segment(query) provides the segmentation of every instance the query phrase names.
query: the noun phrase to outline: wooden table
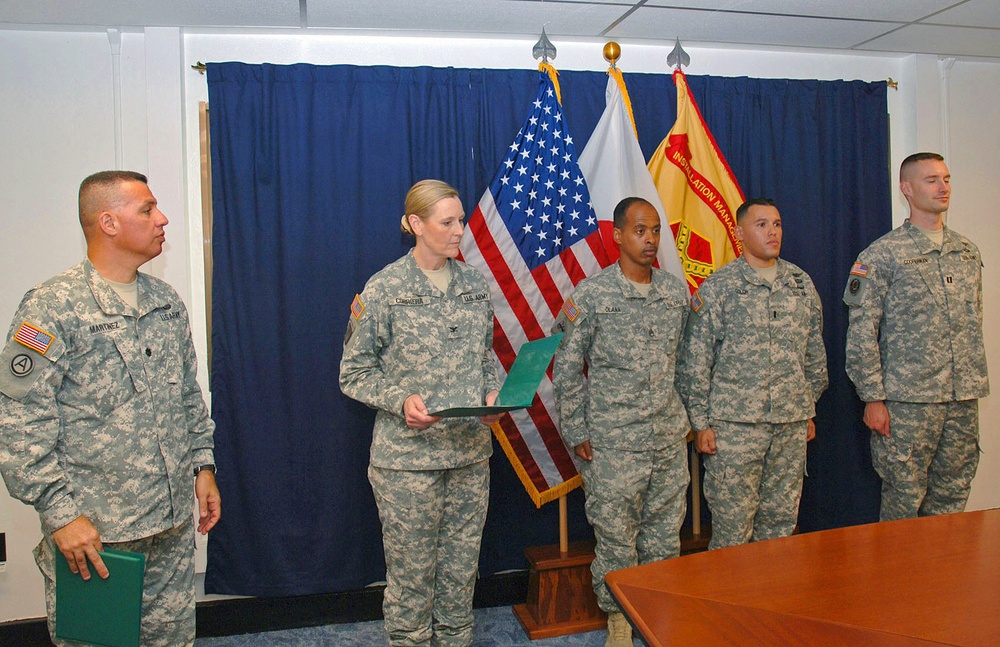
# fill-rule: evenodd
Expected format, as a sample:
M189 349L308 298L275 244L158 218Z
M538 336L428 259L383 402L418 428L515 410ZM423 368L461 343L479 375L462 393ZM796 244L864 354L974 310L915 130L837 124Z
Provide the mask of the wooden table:
M903 646L943 644L954 645L1000 645L1000 509L880 523L804 534L681 557L609 573L605 581L648 645L872 645Z

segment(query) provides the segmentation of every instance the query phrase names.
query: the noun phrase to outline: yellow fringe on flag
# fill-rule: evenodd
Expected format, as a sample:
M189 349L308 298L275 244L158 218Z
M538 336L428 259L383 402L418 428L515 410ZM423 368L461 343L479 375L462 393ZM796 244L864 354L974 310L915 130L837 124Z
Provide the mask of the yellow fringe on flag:
M637 129L635 124L632 106L628 92L623 77L621 70L614 66L608 69L608 74L614 78L621 92L624 104L631 121L636 138L638 139Z
M526 491L537 508L568 493L577 488L582 486L582 477L578 474L558 485L543 492L539 492L528 475L498 423L494 423L491 427L494 435L510 462Z
M539 63L539 71L543 71L548 74L555 88L557 101L561 104L561 92L558 77L558 72L550 63Z

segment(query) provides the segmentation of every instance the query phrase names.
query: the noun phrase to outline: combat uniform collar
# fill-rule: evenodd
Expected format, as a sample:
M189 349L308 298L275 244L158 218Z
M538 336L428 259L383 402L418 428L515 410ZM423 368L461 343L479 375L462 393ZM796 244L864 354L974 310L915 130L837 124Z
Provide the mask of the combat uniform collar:
M783 285L788 287L795 288L798 286L789 264L779 257L776 259L777 267L777 273L774 281L769 288L773 290L777 286ZM743 255L730 262L730 264L735 264L741 273L745 281L751 284L767 288L768 284L759 275L756 271L749 263Z
M140 309L138 313L129 305L122 300L108 282L102 277L88 257L83 262L84 276L97 304L106 315L141 316L162 307L166 307L170 304L162 295L151 289L149 278L141 272L137 272L137 290Z
M432 283L417 264L412 248L405 257L405 262L408 274L414 279L408 282L411 293L415 296L425 296L440 298L441 293ZM451 269L451 279L446 296L463 294L476 288L466 280L465 273L460 270L459 262L454 259L447 258L446 263Z
M908 219L902 225L904 230L908 233L921 254L924 255L938 250L942 255L951 252L958 252L965 251L966 247L955 233L944 224L943 229L944 234L941 249L939 250L925 233Z
M614 272L616 279L624 297L629 298L636 298L640 299L644 298L637 290L629 279L625 277L619 263L615 261L614 266ZM651 288L649 294L645 299L648 303L662 298L663 294L660 288L663 281L657 278L657 268L652 268L655 270L651 274Z

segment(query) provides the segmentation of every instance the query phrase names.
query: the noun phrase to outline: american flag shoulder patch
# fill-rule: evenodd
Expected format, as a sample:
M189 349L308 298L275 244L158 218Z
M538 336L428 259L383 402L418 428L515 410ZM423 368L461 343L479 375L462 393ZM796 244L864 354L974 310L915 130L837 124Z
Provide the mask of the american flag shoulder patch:
M363 303L360 298L360 294L356 294L354 299L351 305L351 313L355 320L359 320L364 311L365 307Z
M869 269L869 265L858 262L855 262L852 267L850 274L864 277L868 275Z
M698 312L704 304L697 290L695 290L692 294L690 298L691 306L694 312Z
M22 323L14 335L15 340L25 346L34 350L43 355L45 354L54 340L52 335L26 322Z
M564 304L563 310L570 322L575 322L575 319L579 316L580 312L579 310L573 301L572 298L568 298Z

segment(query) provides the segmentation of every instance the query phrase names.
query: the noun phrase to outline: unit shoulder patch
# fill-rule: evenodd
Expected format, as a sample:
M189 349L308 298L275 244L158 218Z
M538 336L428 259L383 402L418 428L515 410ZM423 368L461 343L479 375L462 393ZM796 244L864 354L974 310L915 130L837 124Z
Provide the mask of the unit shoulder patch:
M858 274L852 271L850 275L844 292L843 299L844 303L849 306L860 306L866 293L871 280L866 274Z
M63 344L53 338L37 347L27 344L23 340L12 337L0 354L0 392L15 400L22 400L45 373L45 369L53 364L62 353ZM36 326L24 330L37 330ZM42 357L49 361L43 362ZM24 334L35 334L27 332Z

